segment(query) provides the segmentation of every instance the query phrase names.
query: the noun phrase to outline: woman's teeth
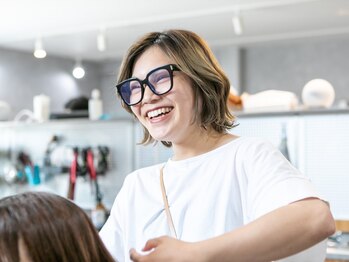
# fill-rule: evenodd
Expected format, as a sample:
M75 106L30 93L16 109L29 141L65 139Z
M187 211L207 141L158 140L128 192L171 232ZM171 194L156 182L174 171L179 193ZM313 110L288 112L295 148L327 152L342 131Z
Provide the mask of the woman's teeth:
M161 108L159 109L158 109L148 112L147 116L150 118L153 118L158 116L161 115L168 113L173 109L169 108Z

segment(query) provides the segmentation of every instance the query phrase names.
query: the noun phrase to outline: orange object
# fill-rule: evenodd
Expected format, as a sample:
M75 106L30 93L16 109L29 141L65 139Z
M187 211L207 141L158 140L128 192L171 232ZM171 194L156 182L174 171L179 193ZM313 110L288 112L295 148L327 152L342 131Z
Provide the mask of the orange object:
M230 91L228 98L228 105L232 106L234 108L238 109L242 109L242 105L243 106L241 97L236 95L231 92Z

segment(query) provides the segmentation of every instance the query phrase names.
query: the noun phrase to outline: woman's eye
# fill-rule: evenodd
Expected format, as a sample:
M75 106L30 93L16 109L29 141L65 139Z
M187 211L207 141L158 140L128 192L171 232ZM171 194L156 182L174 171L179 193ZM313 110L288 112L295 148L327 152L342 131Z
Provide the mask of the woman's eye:
M170 79L168 78L170 78L168 74L159 74L158 76L157 74L154 80L155 83L158 83L162 81L166 81Z
M133 84L135 85L130 85L130 90L133 94L135 92L139 92L141 88L139 84Z

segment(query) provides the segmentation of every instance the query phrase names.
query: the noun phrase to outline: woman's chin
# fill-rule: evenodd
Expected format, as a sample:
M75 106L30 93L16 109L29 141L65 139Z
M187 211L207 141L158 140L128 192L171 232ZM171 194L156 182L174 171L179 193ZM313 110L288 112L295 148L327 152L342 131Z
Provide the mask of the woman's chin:
M159 142L166 141L166 142L169 140L163 137L157 137L151 136L153 137L155 141Z
M162 135L158 134L152 134L150 135L154 138L153 139L159 142L164 141L170 141L169 137L167 136Z

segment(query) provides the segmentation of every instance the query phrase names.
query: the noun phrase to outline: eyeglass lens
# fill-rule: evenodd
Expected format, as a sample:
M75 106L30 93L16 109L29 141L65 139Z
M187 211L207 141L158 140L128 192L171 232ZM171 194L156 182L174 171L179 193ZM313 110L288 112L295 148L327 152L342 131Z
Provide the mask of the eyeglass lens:
M143 98L144 88L141 84L147 84L151 91L157 95L161 95L169 91L172 87L172 76L171 72L169 68L160 68L154 71L150 74L147 77L144 81L142 81L135 79L130 80L123 83L120 88L120 94L125 102L130 105L138 104Z

